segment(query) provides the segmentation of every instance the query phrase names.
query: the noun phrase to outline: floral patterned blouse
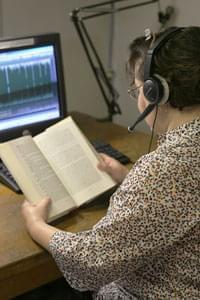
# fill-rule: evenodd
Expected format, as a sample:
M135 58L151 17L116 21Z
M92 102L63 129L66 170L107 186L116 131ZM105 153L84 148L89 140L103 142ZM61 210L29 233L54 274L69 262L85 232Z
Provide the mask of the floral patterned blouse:
M58 266L71 286L79 290L93 290L93 299L123 299L200 299L200 117L193 121L176 128L159 137L158 146L156 150L140 158L131 170L121 185L112 196L106 216L99 221L91 230L77 233L72 233L61 231L56 232L51 239L49 249Z

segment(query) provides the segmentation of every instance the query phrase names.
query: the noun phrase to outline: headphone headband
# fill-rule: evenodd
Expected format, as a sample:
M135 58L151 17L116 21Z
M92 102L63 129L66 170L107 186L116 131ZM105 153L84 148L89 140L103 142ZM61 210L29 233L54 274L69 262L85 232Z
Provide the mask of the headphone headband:
M152 48L148 49L148 51L145 59L144 68L144 81L153 76L153 65L154 57L155 55L165 42L166 42L174 35L178 32L183 30L185 28L181 27L171 27L165 31L155 42Z

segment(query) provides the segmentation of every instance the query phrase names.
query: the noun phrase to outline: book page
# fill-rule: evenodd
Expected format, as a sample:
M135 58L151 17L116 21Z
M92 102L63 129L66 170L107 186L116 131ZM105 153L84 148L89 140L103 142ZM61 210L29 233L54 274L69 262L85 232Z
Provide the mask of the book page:
M62 215L76 206L71 197L51 167L30 136L26 136L9 142L1 144L0 149L0 154L2 159L8 168L20 187L24 194L27 199L33 203L37 202L43 198L49 196L52 200L52 205L50 211L49 218L49 222L58 217Z
M98 158L91 149L80 130L70 116L64 120L50 127L43 133L34 138L38 146L44 154L63 183L78 205L80 205L92 199L117 184L105 173L97 169Z

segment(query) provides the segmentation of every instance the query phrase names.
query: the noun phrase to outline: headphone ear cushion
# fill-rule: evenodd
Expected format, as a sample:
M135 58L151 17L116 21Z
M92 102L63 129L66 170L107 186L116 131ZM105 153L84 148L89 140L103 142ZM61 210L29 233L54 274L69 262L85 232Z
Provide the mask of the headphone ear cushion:
M163 104L167 102L169 97L169 87L167 81L161 76L157 74L155 74L154 77L149 78L144 82L143 91L144 95L149 102L156 105L159 104Z
M169 86L165 78L160 75L156 74L153 75L157 78L158 78L159 81L162 86L162 96L159 101L159 104L165 104L169 99Z

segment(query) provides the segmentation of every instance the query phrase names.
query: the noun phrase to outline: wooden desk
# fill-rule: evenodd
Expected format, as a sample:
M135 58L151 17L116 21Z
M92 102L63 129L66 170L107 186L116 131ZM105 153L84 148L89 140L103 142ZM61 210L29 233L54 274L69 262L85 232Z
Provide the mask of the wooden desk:
M27 233L22 219L20 213L21 204L24 198L23 195L17 195L5 187L0 184L0 300L9 299L41 285L56 279L61 275L50 255L33 241ZM127 129L112 123L105 123L97 122L94 118L78 113L73 113L72 116L88 138L102 140L110 143L115 147L129 156L134 162L148 150L149 136L145 134L136 132L132 134L128 133ZM56 225L58 228L73 232L90 229L106 212L106 205L96 205L79 209L66 216Z

